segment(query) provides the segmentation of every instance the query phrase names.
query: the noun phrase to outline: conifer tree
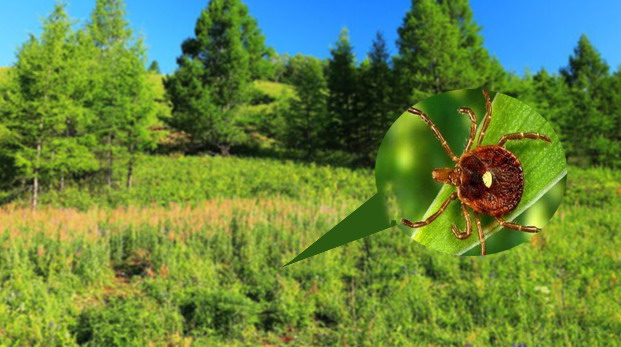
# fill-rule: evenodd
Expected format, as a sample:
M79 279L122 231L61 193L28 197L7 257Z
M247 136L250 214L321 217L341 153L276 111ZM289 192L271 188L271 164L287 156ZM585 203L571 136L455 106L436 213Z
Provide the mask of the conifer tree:
M605 79L609 71L609 67L597 51L590 42L587 36L583 34L580 37L577 45L574 49L573 55L569 57L569 65L565 68L561 69L561 73L570 87L575 87L580 90L588 91L590 95L600 90L597 88L602 88Z
M472 73L466 78L472 80L474 85L481 86L494 90L493 87L501 83L504 77L504 70L496 58L491 56L487 50L483 46L483 38L480 34L481 27L474 20L473 13L468 0L441 0L440 3L448 15L454 25L458 27L460 33L459 46L467 57L465 61L459 62L468 66L467 72Z
M434 0L413 1L411 10L407 12L402 25L398 30L399 36L397 43L399 50L399 56L396 61L399 73L403 77L404 89L408 90L409 103L417 101L430 95L453 89L472 87L472 72L465 68L469 64L465 64L469 58L465 51L461 49L461 35L458 27L454 25L448 13Z
M132 188L134 168L141 155L147 150L154 149L157 143L156 138L151 129L156 122L158 109L154 90L148 78L149 72L145 69L146 59L146 53L141 39L127 51L123 77L123 86L126 93L123 101L125 112L120 128L119 144L123 147L127 162L126 167L126 188Z
M357 95L359 110L356 125L356 152L360 154L362 164L371 165L374 161L376 153L383 136L400 111L394 104L393 95L393 74L389 62L389 55L383 35L378 31L366 60L359 67L359 77Z
M100 169L94 150L97 146L97 138L92 132L92 126L96 119L91 107L93 103L93 78L92 73L97 62L93 58L94 52L92 43L83 30L79 30L72 35L71 43L68 47L70 59L68 61L71 67L65 83L71 86L70 91L70 98L74 106L70 111L64 125L63 129L55 141L58 147L53 158L52 166L58 176L58 189L63 191L65 179L71 176L94 172Z
M482 39L478 33L480 29L472 20L472 12L467 1L447 1L421 0L412 2L412 8L407 13L400 28L398 41L399 55L395 60L401 86L406 93L408 105L430 95L453 89L472 88L497 83L503 77L499 67L482 46Z
M609 76L609 67L585 35L581 35L573 54L569 59L569 65L561 70L561 74L568 86L573 102L574 109L572 113L566 115L565 123L573 125L568 134L574 143L572 147L579 159L594 163L605 164L605 155L611 139L609 135L613 129L614 122L604 101L607 92L606 88Z
M178 69L173 75L165 80L166 89L173 106L173 115L169 120L170 126L190 134L196 144L204 146L216 146L222 155L228 155L231 146L241 143L246 137L238 123L240 107L248 103L252 79L266 77L269 73L270 64L267 60L272 51L264 45L264 39L254 19L249 15L247 7L239 0L212 0L196 21L195 36L182 43L182 55L177 59Z
M113 169L115 159L120 156L127 158L127 186L131 187L133 169L139 150L155 145L154 138L150 135L149 128L155 121L155 96L147 78L145 50L141 39L134 39L125 18L125 6L123 0L98 0L87 27L89 35L97 49L95 77L93 83L96 87L92 109L98 116L93 128L101 144L98 152L106 169L106 180L109 187L113 186Z
M42 183L72 172L88 171L97 168L82 138L70 133L78 126L84 111L79 99L80 89L79 77L85 73L80 70L80 62L84 57L79 55L71 31L71 23L65 11L65 4L58 3L49 17L44 20L42 33L39 39L33 35L19 50L10 85L4 96L4 103L9 110L5 114L4 122L18 144L12 154L15 163L25 180L32 182L32 206L36 207Z
M343 28L336 43L335 47L331 49L331 57L328 63L327 74L327 83L329 92L328 101L329 122L327 128L326 138L328 147L332 149L338 149L354 153L355 151L353 137L357 136L351 132L355 129L357 120L356 89L357 78L356 74L355 57L353 53L353 48L350 44L348 30Z
M546 69L543 68L535 74L532 79L534 97L533 104L542 116L552 123L556 131L561 137L566 153L573 153L573 139L568 136L571 132L573 127L572 118L574 109L570 93L562 78L558 75L549 74Z
M608 111L612 119L611 120L612 125L609 137L610 137L607 164L616 167L621 167L621 65L610 79L607 86L606 103L610 107Z
M148 71L155 74L160 74L160 68L159 64L157 60L153 60L149 66Z
M327 108L327 85L323 70L322 62L316 58L300 55L290 58L289 67L290 72L289 81L295 87L296 95L290 105L289 111L286 119L287 129L285 142L292 148L302 150L307 157L312 157L316 151L324 146L322 136L326 124Z

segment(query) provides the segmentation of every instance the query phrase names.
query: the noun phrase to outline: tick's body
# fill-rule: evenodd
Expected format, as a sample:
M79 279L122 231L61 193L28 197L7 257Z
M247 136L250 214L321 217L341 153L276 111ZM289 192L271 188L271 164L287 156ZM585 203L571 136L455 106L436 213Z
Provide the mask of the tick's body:
M427 115L418 109L412 108L407 111L421 117L430 127L451 159L456 165L452 168L442 168L433 170L432 175L435 181L456 186L457 192L453 193L442 205L439 210L422 222L412 222L403 218L403 224L413 228L422 227L434 221L447 207L452 200L459 199L462 204L461 209L466 222L466 232L460 232L454 224L451 231L458 239L464 239L470 236L472 232L470 216L466 206L473 210L481 245L481 253L485 256L485 239L479 218L476 213L495 217L501 226L508 228L528 232L539 232L539 228L532 226L524 226L505 221L502 216L512 212L518 205L522 196L524 185L524 176L522 167L518 158L503 146L507 140L534 139L540 139L551 142L547 136L536 133L513 133L505 135L500 139L497 145L480 146L491 118L491 102L487 92L483 91L486 101L486 114L475 150L470 150L476 135L476 119L473 111L469 108L461 107L457 111L470 117L471 122L470 135L463 156L457 157L453 153L439 131Z
M461 184L457 187L458 199L478 213L493 216L501 216L513 211L521 200L524 184L522 167L517 157L505 148L495 145L479 147L461 157L459 164L461 168ZM487 182L482 181L484 175L490 177Z

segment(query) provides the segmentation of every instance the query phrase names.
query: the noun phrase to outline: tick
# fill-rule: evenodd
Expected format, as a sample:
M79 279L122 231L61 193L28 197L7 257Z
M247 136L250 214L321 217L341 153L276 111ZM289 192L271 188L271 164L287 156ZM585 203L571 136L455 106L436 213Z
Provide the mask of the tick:
M484 90L483 94L486 102L486 112L478 140L476 148L471 149L475 139L477 124L475 114L471 108L463 107L458 108L458 112L469 117L471 123L469 137L462 155L458 157L454 154L438 129L428 116L420 110L415 108L409 108L408 112L420 117L430 128L456 166L449 168L439 168L433 170L432 177L434 181L455 186L457 190L444 201L439 209L424 221L412 222L406 219L402 219L403 224L412 228L420 228L431 223L442 214L453 200L458 199L461 203L461 210L466 223L466 231L462 232L454 225L450 228L457 239L467 239L472 233L472 225L468 208L472 208L481 246L481 255L486 255L485 239L480 220L476 214L488 215L495 218L502 227L530 233L538 233L541 229L535 226L525 226L506 221L503 216L513 211L519 203L523 194L524 182L523 170L519 159L505 147L506 141L528 139L541 140L551 142L550 138L540 133L530 132L509 133L501 137L496 145L480 146L492 117L492 107L488 92Z

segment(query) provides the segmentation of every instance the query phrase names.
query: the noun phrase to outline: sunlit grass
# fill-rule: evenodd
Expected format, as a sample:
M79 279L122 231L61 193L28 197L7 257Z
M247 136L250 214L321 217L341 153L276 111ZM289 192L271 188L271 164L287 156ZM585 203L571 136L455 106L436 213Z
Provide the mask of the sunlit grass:
M294 345L508 345L546 345L557 344L602 345L613 343L621 327L619 273L621 261L621 174L615 170L570 168L567 198L545 232L513 250L481 259L445 255L422 247L397 230L386 231L283 268L284 263L360 205L375 188L370 170L355 171L269 160L229 158L156 158L145 159L140 168L142 189L106 206L81 201L67 199L60 204L42 206L36 212L15 202L0 209L0 344L39 345L105 344L109 342L163 345L282 345L285 340ZM182 194L166 190L167 181L187 175L197 184L208 185L209 191L186 192L187 201L175 201ZM167 204L154 203L155 195L146 192L163 188ZM190 190L194 186L180 179L177 189ZM291 179L279 185L280 172L287 172ZM286 183L295 187L295 193L281 189ZM80 209L70 206L77 201Z

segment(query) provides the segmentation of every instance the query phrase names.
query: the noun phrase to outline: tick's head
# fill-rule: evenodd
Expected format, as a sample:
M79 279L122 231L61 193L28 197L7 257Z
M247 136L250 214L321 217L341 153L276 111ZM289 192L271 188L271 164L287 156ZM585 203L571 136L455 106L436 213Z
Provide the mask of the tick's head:
M449 184L455 186L459 186L460 182L461 168L457 166L453 168L442 168L434 169L432 173L433 180L440 183Z

